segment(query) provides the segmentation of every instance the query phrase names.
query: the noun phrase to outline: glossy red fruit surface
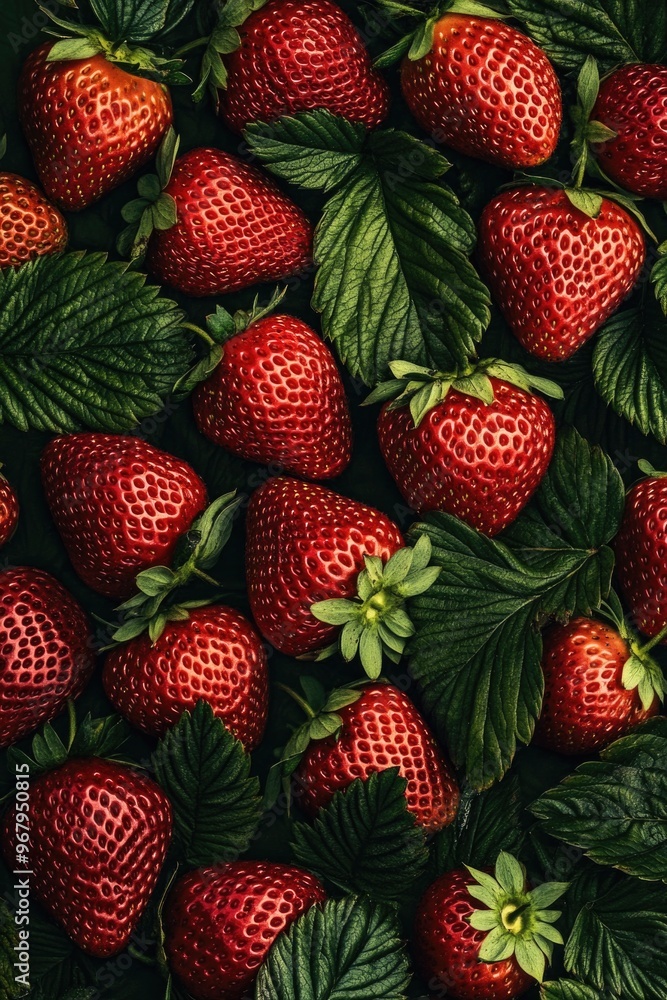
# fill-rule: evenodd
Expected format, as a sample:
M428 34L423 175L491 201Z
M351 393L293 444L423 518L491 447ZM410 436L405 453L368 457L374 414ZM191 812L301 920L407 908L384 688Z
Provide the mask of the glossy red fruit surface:
M481 218L478 253L495 299L518 340L532 355L555 362L569 358L602 326L635 286L645 261L646 251L641 228L628 213L606 198L598 218L594 219L573 207L564 191L554 188L526 186L502 193L487 206Z
M0 474L0 546L4 545L11 539L18 525L19 513L19 502L16 492L13 487L5 477Z
M616 570L623 595L631 613L633 624L647 636L654 637L667 625L667 564L664 557L667 547L667 478L660 476L643 479L628 491L622 524L614 544L616 555Z
M332 479L345 469L351 458L352 434L349 410L342 381L331 352L310 327L297 318L285 315L274 315L262 318L225 343L223 359L208 380L197 387L193 396L194 413L200 431L213 442L242 457L311 479Z
M313 740L305 752L294 775L296 784L294 796L305 811L312 816L329 803L336 792L345 789L357 778L368 778L372 774L397 766L407 782L406 797L409 811L414 814L419 825L429 832L434 832L454 821L459 803L459 790L452 770L429 728L410 699L392 684L373 684L363 688L359 700L337 711L343 724L339 735L322 740Z
M507 383L491 378L495 399L491 404L451 389L443 402L431 409L416 428L408 406L390 410L388 403L383 407L378 422L378 436L385 461L407 503L418 512L440 510L455 515L486 534L495 535L514 520L532 497L548 468L555 444L555 421L548 404L539 397Z
M297 656L324 647L334 639L337 629L316 619L310 612L311 604L331 598L350 597L356 593L356 580L364 565L364 554L388 558L405 544L397 525L381 512L320 486L284 477L275 477L253 493L248 509L246 555L247 586L253 616L263 636L282 652Z
M89 955L104 958L124 950L156 885L172 832L172 807L157 783L123 765L95 758L70 760L57 769L38 776L30 785L30 889L76 944ZM14 806L6 816L2 830L2 850L9 865L16 866L16 819Z
M311 258L312 227L305 215L274 183L255 168L220 150L203 148L190 151L178 160L166 190L176 201L178 221L170 230L154 231L148 248L147 265L157 280L192 296L218 295L247 287L258 282L266 282L286 277L307 268Z
M190 527L194 519L206 507L206 490L202 481L188 464L136 437L95 433L82 433L57 437L44 448L41 461L42 480L51 512L75 570L88 586L110 598L125 599L134 592L137 573L151 566L169 563L178 540Z
M245 618L233 609L219 604L190 610L187 621L169 621L158 639L153 643L146 633L111 650L106 659L103 675L104 688L110 701L134 726L151 735L160 736L177 722L183 711L193 708L200 699L207 701L215 713L250 752L260 743L265 728L268 709L268 676L266 652L259 637Z
M436 142L442 142L468 155L511 169L538 165L551 157L558 141L562 117L562 101L559 81L545 53L525 35L500 20L460 14L447 14L436 23L432 49L417 61L405 56L401 66L401 86L408 105L419 124L432 135Z
M57 208L47 200L37 186L17 174L0 171L0 269L19 266L35 257L64 250L67 246L68 234L65 220Z
M84 611L68 591L50 574L31 567L10 567L0 573L0 740L0 746L8 746L60 713L68 700L79 695L92 675L95 659L92 633Z
M594 146L602 170L619 186L641 196L663 200L667 200L667 65L642 63L622 66L602 81L598 98L591 117L615 131L618 137Z
M276 938L303 912L325 899L324 889L318 880L308 872L292 866L259 861L245 861L196 870L180 879L168 897L164 912L165 948L170 967L194 1000L240 1000L251 995L251 988L260 966Z
M487 934L472 928L467 919L479 905L468 892L468 886L475 881L466 870L455 870L440 877L429 887L419 903L414 925L413 952L417 968L429 986L433 996L445 995L453 1000L514 1000L525 993L536 982L522 970L514 957L500 962L489 963L478 961L479 950Z
M39 46L27 57L18 84L19 116L43 187L48 197L65 210L75 211L85 208L130 177L154 155L164 135L173 122L173 110L169 92L162 84L129 74L100 55L81 60L60 60L48 62L47 57L53 45L52 41Z
M270 122L281 116L324 107L332 113L371 127L377 126L387 114L389 103L389 89L383 78L373 67L371 59L355 26L337 5L326 0L272 0L250 15L240 28L241 45L225 59L228 74L227 87L219 92L221 112L230 127L240 133L250 121Z
M644 710L637 690L626 690L622 683L623 666L631 655L630 647L614 627L587 618L578 618L565 625L552 627L544 633L542 666L545 682L545 693L541 716L536 726L534 742L541 746L566 754L592 753L606 746L658 712L659 704L657 697L650 709Z

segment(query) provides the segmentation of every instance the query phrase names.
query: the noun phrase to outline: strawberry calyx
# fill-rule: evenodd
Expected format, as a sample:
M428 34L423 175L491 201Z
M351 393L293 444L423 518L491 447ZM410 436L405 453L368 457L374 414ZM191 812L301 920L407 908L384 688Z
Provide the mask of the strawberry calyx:
M652 649L663 641L667 635L667 624L657 635L643 644L638 635L626 622L620 601L615 592L611 591L607 601L603 602L598 610L599 614L609 620L617 629L629 648L630 654L623 667L621 683L628 692L636 689L644 710L648 710L652 705L656 697L663 703L667 692L667 686L663 672L659 664L650 654Z
M273 313L283 298L287 290L287 286L274 290L268 302L260 304L259 295L256 295L250 310L237 310L233 315L218 304L215 313L206 318L207 332L191 323L183 323L184 328L194 331L206 347L206 353L195 365L178 380L174 387L174 391L189 392L201 382L206 380L218 366L223 356L225 343L257 321Z
M425 535L421 535L414 547L407 546L394 553L385 563L380 557L364 555L365 567L357 577L357 596L351 599L337 598L314 603L310 609L315 618L327 624L342 626L337 642L316 654L315 659L321 660L339 651L348 663L359 654L363 668L370 679L377 679L381 673L383 655L395 663L399 662L409 638L415 634L415 628L405 609L406 600L428 590L440 574L441 567L429 566L432 550L430 539Z
M164 190L170 181L180 146L180 138L171 126L161 142L156 157L156 173L142 176L137 184L139 197L127 203L121 211L122 219L129 224L119 235L117 241L117 249L121 256L132 261L140 261L145 256L150 238L154 230L169 230L178 222L177 208L174 198Z
M188 84L190 80L182 71L182 59L160 56L140 43L150 40L152 32L147 34L139 28L133 31L133 17L135 26L142 24L142 6L147 6L148 0L144 0L119 16L115 0L103 0L96 4L95 12L100 21L99 27L62 19L48 6L40 5L41 9L59 30L52 29L48 32L58 39L49 51L47 61L51 62L87 59L99 55L132 74L164 83L177 84ZM175 25L174 18L167 24L167 12L168 4L165 0L164 13L165 21L160 30L161 34Z
M469 363L467 367L456 372L443 372L402 361L391 362L389 366L394 378L378 385L364 401L362 406L390 400L389 409L397 409L408 404L416 428L428 413L445 400L451 389L477 398L485 404L490 406L494 401L494 392L491 377L496 378L528 391L534 389L551 398L563 399L563 390L553 381L533 375L518 364L511 364L495 357Z
M667 471L656 470L648 460L642 459L638 461L638 467L647 477L660 479L661 478L667 477Z
M397 18L410 18L418 22L417 26L377 58L374 64L379 68L386 68L405 56L412 61L417 61L429 53L433 46L435 27L442 17L448 14L460 14L488 19L503 19L510 15L476 0L445 0L429 9L420 9L395 0L376 0L384 13L388 13Z
M113 644L129 641L147 631L153 643L158 639L169 621L188 619L190 609L210 604L209 599L167 604L167 599L194 578L199 578L217 588L219 583L205 572L215 564L230 536L234 519L243 498L236 496L235 491L217 498L193 523L191 527L179 541L172 566L154 566L139 573L136 578L137 593L117 608L123 618L122 624L112 633Z
M543 981L547 963L552 961L554 944L564 944L563 936L553 925L561 915L561 911L550 909L551 905L567 891L570 883L558 882L545 882L532 889L527 888L525 868L510 854L503 851L498 855L494 875L465 866L475 881L468 886L468 892L476 900L484 904L485 909L475 909L468 919L472 927L487 934L479 950L479 961L494 963L514 958L523 971L539 982Z

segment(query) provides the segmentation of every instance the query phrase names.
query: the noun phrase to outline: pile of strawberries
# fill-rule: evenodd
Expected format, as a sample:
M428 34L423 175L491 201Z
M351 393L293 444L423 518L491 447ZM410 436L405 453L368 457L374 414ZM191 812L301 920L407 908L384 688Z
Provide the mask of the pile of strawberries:
M149 915L161 938L156 959L175 995L201 1000L284 999L257 976L282 933L341 889L296 864L243 857L177 870L170 851L181 806L145 760L124 757L107 741L109 720L76 735L76 702L100 674L102 713L116 712L153 747L203 700L247 754L262 746L270 717L284 738L269 750L266 808L293 797L290 809L314 822L372 775L394 768L404 783L405 809L428 843L457 821L468 784L449 759L446 735L430 725L410 675L411 599L431 593L441 571L427 535L404 537L410 523L435 511L459 519L488 539L504 532L531 503L550 466L558 434L551 400L562 399L558 366L579 351L639 285L650 239L636 213L636 198L667 201L667 65L622 65L600 82L589 59L580 78L572 179L551 179L547 170L564 128L563 85L546 53L512 21L474 3L445 4L408 35L374 66L358 26L330 0L227 1L206 44L198 98L234 132L318 108L373 130L388 117L392 102L406 102L417 134L426 133L473 173L478 160L510 172L501 191L487 190L475 258L498 309L534 365L483 356L447 372L409 357L395 357L381 382L360 392L315 326L290 313L292 288L312 279L315 223L239 146L238 156L207 146L179 152L172 100L172 62L109 43L96 25L77 28L54 14L55 32L26 57L18 85L18 112L39 181L0 172L0 269L27 267L38 256L67 252L69 221L156 159L156 174L143 174L118 247L155 283L178 293L186 311L191 297L224 296L260 283L288 282L271 300L232 315L219 305L206 330L187 323L200 360L175 388L210 445L261 468L244 491L213 498L191 464L141 435L82 429L43 442L39 489L82 588L107 600L104 622L45 569L13 563L11 541L25 505L10 481L0 477L0 542L7 556L0 577L0 746L24 754L36 732L30 799L31 894L83 954L99 959L119 955ZM590 758L659 712L665 685L658 651L667 634L667 477L650 467L629 493L614 551L622 604L614 597L593 616L543 622L544 700L533 743L558 755ZM460 866L431 878L405 928L417 995L469 1000L513 1000L542 982L562 936L552 904L568 887L559 881L533 886L517 858L499 849L494 871ZM327 484L345 473L361 445L380 454L403 500L390 515ZM1 822L0 845L10 871L21 853L17 808L9 802ZM243 546L244 579L227 595L217 582L229 540ZM383 70L400 57L400 93L392 95ZM327 691L321 704L311 704L307 679L316 677ZM289 694L306 713L301 727L289 727ZM376 405L376 440L357 408ZM68 712L70 739L51 753ZM291 660L287 674L275 674L277 653ZM285 679L306 676L303 690L286 690ZM361 996L342 987L317 998ZM599 172L595 190L585 188L586 173ZM394 4L396 17L410 16L411 7Z

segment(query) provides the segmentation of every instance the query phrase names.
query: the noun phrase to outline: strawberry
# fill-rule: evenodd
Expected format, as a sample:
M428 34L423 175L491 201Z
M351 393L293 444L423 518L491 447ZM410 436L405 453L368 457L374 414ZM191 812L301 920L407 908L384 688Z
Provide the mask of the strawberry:
M614 132L616 136L592 145L601 167L615 183L635 194L663 201L667 199L667 65L638 63L619 68L603 80L593 111L593 118Z
M648 636L664 640L667 627L667 576L664 557L667 534L667 473L655 471L646 461L640 461L639 466L646 476L628 491L622 524L614 544L616 555L616 569L623 595L631 610L633 620L638 629Z
M364 556L387 558L403 547L403 538L397 526L381 512L321 487L282 476L270 480L253 493L248 508L246 558L247 584L252 613L261 633L280 651L295 656L319 650L334 638L337 632L334 625L318 620L311 611L312 605L331 599L350 597L355 593L355 580L364 566Z
M246 619L234 609L219 604L192 609L185 620L170 620L155 642L146 633L112 649L105 662L103 677L105 691L110 701L134 726L151 735L160 736L177 722L183 711L193 708L200 698L208 701L215 713L249 751L260 743L266 725L268 706L268 674L266 653L259 638Z
M497 19L448 12L438 20L429 46L413 45L401 64L401 87L407 103L419 124L439 142L444 142L460 152L512 170L539 165L551 157L557 145L562 118L562 99L558 79L545 53L521 32Z
M69 699L78 696L92 675L95 660L92 634L83 610L69 592L50 574L31 567L10 567L0 573L0 702L2 709L0 720L0 747L8 746L34 730L42 723L57 716Z
M408 809L427 832L434 832L454 821L459 803L459 790L452 770L429 728L413 703L400 689L389 683L374 683L361 688L334 692L319 714L309 711L310 719L292 739L285 751L285 760L292 756L292 748L309 741L294 772L299 803L311 818L330 802L336 792L344 790L356 779L367 779L370 775L396 766L407 783L405 794ZM309 707L296 695L303 707Z
M31 890L82 951L99 958L108 957L124 949L155 887L171 837L173 813L168 799L155 782L123 765L98 758L70 759L64 764L37 777L30 785L29 861ZM3 854L13 870L17 865L17 821L15 807L6 815L1 834Z
M578 618L564 625L553 626L545 632L542 663L545 685L542 713L536 727L534 741L539 745L564 754L583 754L597 751L627 733L635 726L659 711L659 699L664 695L664 681L660 668L620 622L614 627L588 618Z
M549 907L568 887L567 883L545 882L531 891L527 886L525 872L517 860L505 852L501 852L496 863L495 875L468 866L445 873L429 887L418 905L414 927L413 951L417 967L434 994L444 993L453 1000L513 1000L528 991L536 980L542 981L547 959L551 959L554 943L563 944L563 937L553 925L561 913Z
M168 896L164 910L165 952L171 970L194 1000L239 1000L248 996L259 968L276 938L310 907L325 900L324 890L320 882L309 873L297 867L260 861L244 861L198 869L181 878Z
M188 464L136 437L96 433L81 433L57 437L45 447L41 461L42 479L48 503L75 570L87 585L108 597L120 599L134 592L137 573L171 558L178 541L206 505L206 490L202 481Z
M240 45L224 58L223 88L219 92L220 110L230 128L240 133L251 121L270 122L281 116L316 108L326 108L331 112L372 128L378 125L386 116L389 104L388 85L374 68L359 33L344 11L328 0L271 0L249 15L239 29ZM221 18L227 16L223 7Z
M351 420L342 381L331 352L309 326L297 318L285 314L249 319L249 325L225 341L222 358L212 374L194 391L193 402L195 418L200 431L213 442L246 459L263 463L311 479L328 479L339 475L350 463L352 442ZM234 320L228 316L233 333Z
M527 391L532 385L551 395L563 397L560 388L547 380L533 378L522 368L488 358L461 375L441 373L404 362L390 364L395 380L378 385L367 402L396 397L384 405L378 420L378 435L384 459L406 501L417 511L441 510L453 514L488 535L495 535L514 520L532 497L548 468L555 444L555 420L546 402Z
M130 74L98 53L84 59L48 59L55 44L51 41L39 46L26 60L18 84L19 115L42 185L48 197L65 210L76 211L87 207L131 176L153 156L174 117L169 93L164 84Z
M221 295L257 283L286 277L306 268L311 260L312 226L299 208L284 195L274 183L255 168L220 150L202 148L192 150L177 160L162 194L173 201L177 217L176 223L165 229L155 229L148 245L147 266L157 280L191 296Z
M0 546L4 545L11 539L18 525L19 513L19 502L15 489L3 475L0 475Z
M36 185L14 173L0 172L0 269L18 266L38 256L57 252L66 248L68 237L66 222L58 209L47 200Z
M632 290L640 275L646 256L645 244L640 227L624 209L609 199L598 199L601 207L594 219L573 205L568 191L548 187L524 186L501 193L484 210L480 224L479 256L498 304L518 340L533 355L549 361L560 361L571 357L603 324Z

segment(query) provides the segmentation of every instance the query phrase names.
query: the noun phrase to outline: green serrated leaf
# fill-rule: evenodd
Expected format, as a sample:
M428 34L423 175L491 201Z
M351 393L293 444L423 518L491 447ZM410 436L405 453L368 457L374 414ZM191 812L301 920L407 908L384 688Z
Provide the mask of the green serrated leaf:
M580 983L569 980L561 980L544 983L541 988L540 996L541 1000L606 1000L597 990Z
M597 218L602 208L603 200L602 196L597 193L577 188L566 187L564 190L569 200L574 207L591 218Z
M663 254L656 262L651 272L651 281L654 286L654 291L657 299L665 315L667 316L667 252L663 249Z
M322 905L313 907L292 924L288 932L279 937L260 970L255 989L255 1000L370 1000L406 1000L409 980L408 965L399 934L394 910L381 904L350 896L338 901L330 900Z
M177 855L185 864L195 867L235 858L247 848L256 829L261 813L261 803L258 780L250 775L250 759L239 742L214 715L209 703L199 701L191 713L186 711L177 724L161 741L152 757L156 778L170 798L174 811L174 844Z

